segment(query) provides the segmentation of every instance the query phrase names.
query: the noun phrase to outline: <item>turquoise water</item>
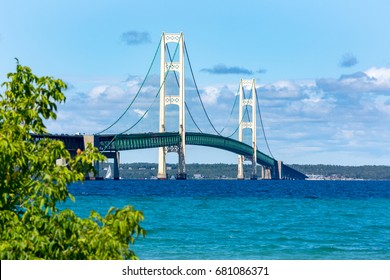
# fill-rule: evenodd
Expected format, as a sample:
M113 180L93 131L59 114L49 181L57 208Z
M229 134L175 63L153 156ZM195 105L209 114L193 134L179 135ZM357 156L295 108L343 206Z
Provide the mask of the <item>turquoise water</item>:
M132 248L141 259L283 259L328 259L332 260L347 259L390 259L390 182L384 181L194 181L144 181L128 180L118 181L107 180L103 181L91 181L69 187L76 198L76 203L66 203L67 206L83 217L89 216L90 210L95 210L104 215L111 206L122 207L129 204L144 212L145 220L142 225L147 231L147 238L138 238Z

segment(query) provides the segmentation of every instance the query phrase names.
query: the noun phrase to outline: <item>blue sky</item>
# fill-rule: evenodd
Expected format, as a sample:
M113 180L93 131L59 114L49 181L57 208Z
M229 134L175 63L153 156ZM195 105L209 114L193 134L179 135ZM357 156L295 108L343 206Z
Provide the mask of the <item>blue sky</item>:
M0 81L6 81L6 73L15 70L15 56L24 65L30 66L36 74L59 77L68 83L67 104L59 106L58 121L47 123L49 131L55 133L94 133L112 123L130 102L150 65L162 32L174 33L183 32L197 83L207 109L216 125L222 125L228 117L240 79L256 79L265 129L273 155L287 163L322 163L348 165L390 165L390 40L388 29L390 25L390 2L383 0L359 1L336 0L320 1L284 1L278 0L248 1L149 1L34 1L22 0L2 2L0 21ZM237 157L226 152L206 148L188 147L187 162L215 162L236 163ZM157 151L123 152L122 161L157 161ZM258 129L259 146L263 150L261 133ZM177 157L169 155L169 161L175 162ZM141 105L136 114L145 109Z

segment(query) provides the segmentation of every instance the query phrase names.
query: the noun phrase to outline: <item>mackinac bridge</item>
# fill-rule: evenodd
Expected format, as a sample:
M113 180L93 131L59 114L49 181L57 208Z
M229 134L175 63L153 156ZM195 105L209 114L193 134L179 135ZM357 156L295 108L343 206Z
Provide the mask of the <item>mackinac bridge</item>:
M71 135L46 134L33 136L37 141L43 138L50 138L63 141L70 154L76 154L77 150L84 150L89 143L95 147L108 158L113 160L113 179L119 179L120 152L134 150L155 149L158 154L158 167L156 171L156 177L161 180L167 179L167 172L166 161L168 153L176 153L178 159L176 179L187 180L186 161L186 146L191 145L209 147L237 154L237 180L244 180L244 168L251 168L251 174L250 179L299 180L307 179L305 175L274 158L267 139L262 117L255 79L242 79L236 82L237 87L230 110L226 110L226 123L217 129L218 125L212 122L212 114L207 109L195 78L183 33L163 33L145 77L140 81L138 89L133 91L123 111L118 113L118 117L107 127L90 135L75 134ZM159 74L152 75L152 70L157 64L159 68ZM100 163L95 162L95 167L98 171ZM90 179L96 179L92 175L88 175ZM250 163L244 165L245 160Z

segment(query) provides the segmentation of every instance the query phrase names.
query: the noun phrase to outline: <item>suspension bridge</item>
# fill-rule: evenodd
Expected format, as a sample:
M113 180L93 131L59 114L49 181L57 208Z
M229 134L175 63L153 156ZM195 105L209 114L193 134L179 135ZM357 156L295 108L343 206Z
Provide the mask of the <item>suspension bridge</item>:
M186 145L205 146L228 151L238 155L237 179L244 180L244 161L251 161L251 179L280 179L303 180L307 177L300 172L286 165L281 161L273 158L265 133L258 98L255 79L240 80L238 89L230 115L229 120L232 119L234 109L238 107L238 117L234 126L229 128L225 126L218 131L212 121L209 113L206 109L195 79L183 33L163 33L154 56L153 60L143 81L129 104L122 114L110 125L104 129L92 135L33 135L37 140L47 137L63 141L67 149L72 153L76 153L77 149L83 150L89 142L109 158L114 159L114 179L119 179L119 172L120 152L132 150L158 148L158 163L157 178L162 180L167 179L166 158L168 153L173 152L178 154L178 162L177 179L186 179ZM190 109L194 99L186 99L185 61L187 61L191 73L193 90L197 95L198 103L212 132L208 134L195 119L195 115ZM158 111L158 127L156 131L133 133L134 128L156 111ZM150 90L151 86L146 83L158 54L160 49L160 65L159 84ZM130 113L132 108L139 115L132 125L119 132L109 133ZM259 150L257 142L257 122L258 118L269 155ZM188 117L197 131L187 131ZM138 100L142 100L143 110L135 109ZM173 104L179 111L172 115L170 110ZM170 50L171 44L175 45L173 55ZM148 103L145 98L148 93L151 97ZM99 171L99 163L95 163L95 168ZM258 164L262 170L258 175ZM152 110L157 104L158 110ZM148 126L149 131L155 127ZM251 135L248 140L248 130ZM233 139L236 134L238 139ZM221 134L227 131L227 135Z

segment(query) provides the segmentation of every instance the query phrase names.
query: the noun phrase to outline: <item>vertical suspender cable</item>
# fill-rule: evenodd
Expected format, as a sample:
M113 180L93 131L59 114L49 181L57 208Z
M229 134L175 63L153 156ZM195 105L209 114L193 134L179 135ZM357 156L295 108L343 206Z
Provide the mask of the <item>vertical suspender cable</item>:
M203 132L195 121L188 106L186 101L184 102L185 104L186 110L187 110L191 119L199 131L200 133L204 133ZM174 73L177 85L180 87L180 86L176 72L174 70ZM172 58L168 47L167 49L169 57L171 63L173 62L173 58Z
M160 93L163 85L165 84L168 74L172 66L173 63L172 60L169 66L168 70L165 75L164 78L163 82L160 86L158 91L153 101L149 107L144 113L139 120L135 123L129 128L119 134L123 134L129 131L137 125L146 115L150 110ZM179 45L177 45L175 49L174 56L176 55L178 48Z
M150 110L158 96L159 96L162 86L165 84L167 77L169 71L167 71L166 75L165 75L163 83L161 84L157 93L152 103L149 107L144 113L138 120L138 121L134 123L131 127L120 133L115 135L114 137L109 143L103 150L103 151L107 149L109 145L111 145L112 142L115 141L118 135L121 135L127 132L136 126L146 115ZM132 104L133 104L135 100L134 98L131 104L130 104L126 110L121 116L115 123L105 130L101 131L103 132L110 128L111 127L116 123L118 122L120 118L122 118L124 114L128 111ZM140 93L141 89L145 82L146 78L145 78L141 86L141 87L137 93L137 95ZM152 64L154 64L153 63L155 59L159 48L157 48ZM175 55L178 49L178 45L175 50L174 56ZM148 75L147 73L148 76L150 71L152 65L151 65L148 71ZM172 66L172 61L169 67L169 68L169 70ZM161 44L161 39L160 42Z
M103 130L95 134L100 134L106 131L112 127L121 120L124 115L126 114L137 98L141 91L145 83L148 76L149 76L150 72L158 53L158 49L159 50L162 38L161 38L155 53L151 64L143 81L138 91L131 102L125 110L119 117L116 121L109 126Z
M259 115L261 125L265 141L267 148L272 158L274 158L274 157L270 149L268 141L266 136L264 127L261 114L259 103L257 92L256 88L255 87L257 102L257 107Z
M219 132L217 131L215 127L211 121L207 112L205 108L202 100L200 96L199 90L195 79L191 64L188 53L187 48L185 42L184 45L185 51L189 65L191 72L195 87L203 109L208 120L214 131L220 136L221 136Z

